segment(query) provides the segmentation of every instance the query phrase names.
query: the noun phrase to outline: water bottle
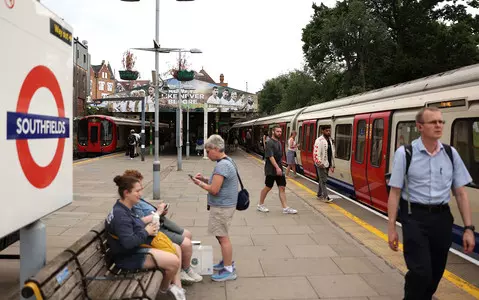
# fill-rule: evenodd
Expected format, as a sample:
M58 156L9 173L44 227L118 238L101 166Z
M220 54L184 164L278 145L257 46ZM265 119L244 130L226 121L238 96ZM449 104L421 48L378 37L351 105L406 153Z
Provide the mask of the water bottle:
M159 226L160 217L158 213L156 212L152 212L152 223L157 226Z

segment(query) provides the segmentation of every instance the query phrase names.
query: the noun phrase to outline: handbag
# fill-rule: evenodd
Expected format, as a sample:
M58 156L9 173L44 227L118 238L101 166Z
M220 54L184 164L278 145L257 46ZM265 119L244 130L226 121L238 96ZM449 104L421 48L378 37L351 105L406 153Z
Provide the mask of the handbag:
M240 211L246 210L249 206L250 202L249 197L249 193L244 187L236 166L236 165L233 160L225 158L231 162L235 168L239 182L240 182L241 189L238 193L238 195L236 209Z

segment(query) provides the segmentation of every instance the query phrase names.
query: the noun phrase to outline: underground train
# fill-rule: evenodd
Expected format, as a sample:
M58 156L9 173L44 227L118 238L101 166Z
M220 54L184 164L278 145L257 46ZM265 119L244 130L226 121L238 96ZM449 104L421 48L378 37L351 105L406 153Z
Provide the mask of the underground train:
M320 135L320 128L324 125L331 125L331 136L336 149L335 160L336 167L334 173L330 175L328 182L329 186L341 193L381 212L387 213L388 190L385 176L391 171L395 151L399 146L410 143L419 136L415 122L415 115L423 106L440 108L445 121L444 132L440 142L454 146L461 156L474 181L466 188L470 199L473 224L479 226L479 64L477 64L408 82L278 114L234 124L230 131L239 144L259 154L263 154L262 135L274 125L282 127L283 163L286 164L285 146L292 130L296 130L299 147L296 154L297 170L310 179L317 180L313 157L314 140ZM462 246L462 219L455 201L451 201L450 205L455 221L453 232L454 242ZM479 236L476 229L476 240L475 257L479 252ZM252 138L247 146L246 134L249 130Z
M100 115L90 115L81 118L78 120L77 131L77 152L79 156L85 156L88 154L107 154L126 149L127 138L130 134L130 130L134 129L136 133L141 133L141 120L120 118L110 116ZM149 122L145 122L146 139L144 144L149 145ZM168 129L169 125L165 123L160 123L159 125L160 129Z

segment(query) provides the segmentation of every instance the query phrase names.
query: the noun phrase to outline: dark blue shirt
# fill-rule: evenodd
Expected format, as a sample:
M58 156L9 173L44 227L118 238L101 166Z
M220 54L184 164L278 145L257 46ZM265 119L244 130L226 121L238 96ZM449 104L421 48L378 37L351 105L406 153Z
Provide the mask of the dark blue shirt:
M119 201L118 199L112 210L105 221L105 227L108 233L107 236L107 241L110 247L113 256L122 256L131 254L135 252L141 244L149 244L149 237L148 233L145 229L145 225L135 213ZM110 234L115 235L118 239L113 238Z

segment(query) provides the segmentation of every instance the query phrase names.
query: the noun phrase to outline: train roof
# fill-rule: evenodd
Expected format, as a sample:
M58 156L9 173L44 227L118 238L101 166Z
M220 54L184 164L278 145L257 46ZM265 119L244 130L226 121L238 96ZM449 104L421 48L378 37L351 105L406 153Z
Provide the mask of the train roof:
M80 118L80 120L85 119L87 119L96 118L108 120L115 123L117 125L141 125L141 120L125 118L122 118L104 115L90 115ZM169 127L169 125L165 123L160 122L159 125L161 127ZM145 122L145 126L149 126L149 121Z
M475 94L475 97L467 99L467 101L475 100L479 99L479 92L476 91L479 84L479 64L472 65L448 71L407 82L394 85L335 100L304 107L302 112L298 109L284 113L236 124L232 127L241 127L251 125L257 125L263 123L279 122L278 120L285 122L290 122L296 113L300 113L298 120L316 119L352 115L369 112L384 111L402 108L415 108L422 107L432 102L436 102L456 100L460 98L465 99L468 95ZM464 91L460 94L455 90L466 87L471 87L464 96Z

